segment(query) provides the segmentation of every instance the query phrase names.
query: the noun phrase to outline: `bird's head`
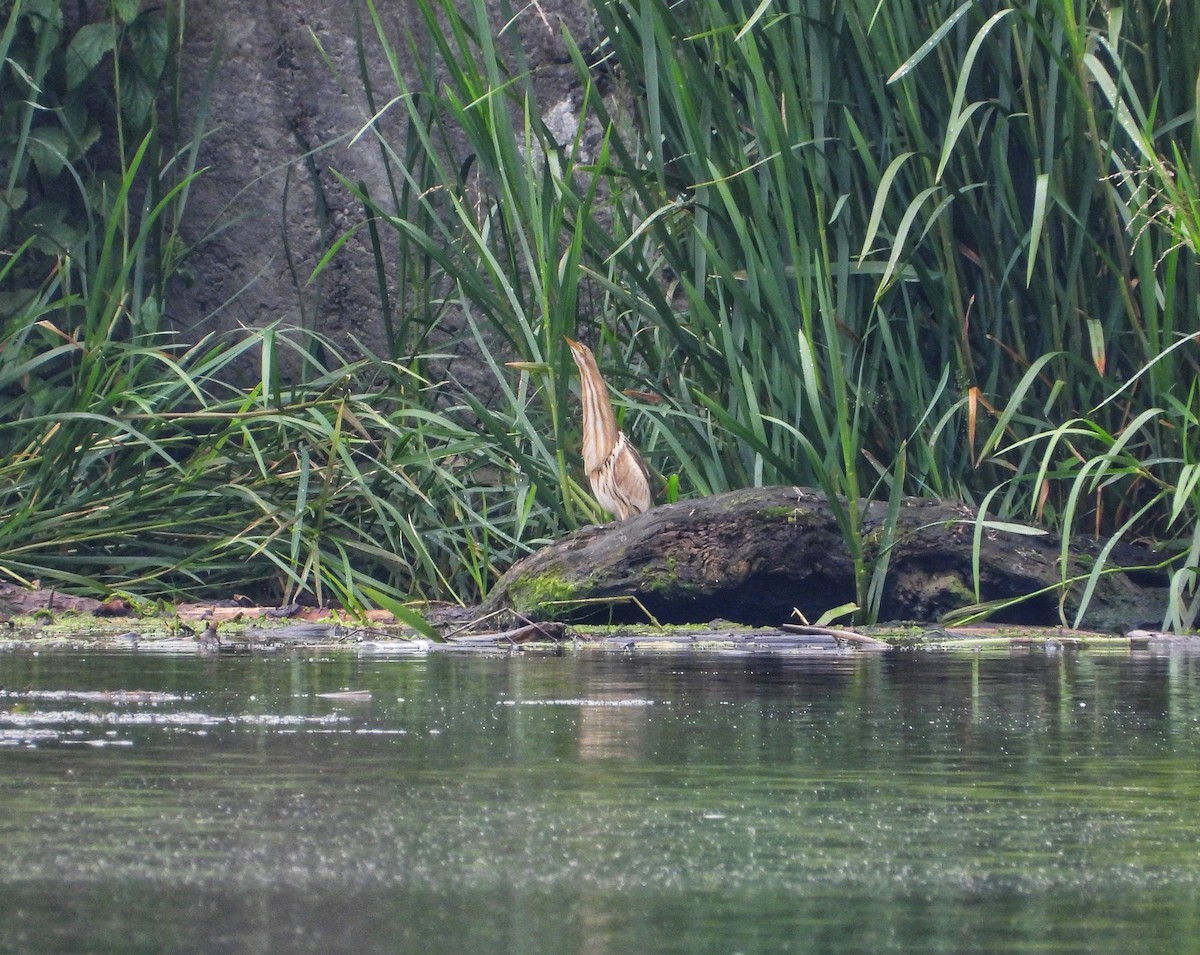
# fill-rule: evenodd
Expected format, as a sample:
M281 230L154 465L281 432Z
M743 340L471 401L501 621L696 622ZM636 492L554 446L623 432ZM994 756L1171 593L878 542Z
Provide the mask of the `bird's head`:
M564 341L568 344L575 362L581 373L585 374L594 370L594 374L598 377L599 371L593 354L588 346L564 335Z

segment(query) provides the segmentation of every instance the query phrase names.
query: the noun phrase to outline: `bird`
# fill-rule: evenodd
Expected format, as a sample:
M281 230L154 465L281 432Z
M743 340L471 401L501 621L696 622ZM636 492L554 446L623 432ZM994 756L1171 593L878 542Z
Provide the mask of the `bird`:
M219 651L222 646L217 629L217 622L210 620L205 629L198 638L200 646L201 652L212 652Z
M564 336L580 374L582 410L582 454L586 473L595 498L602 507L620 521L646 511L653 505L648 470L635 447L618 427L607 389L592 352L586 345Z

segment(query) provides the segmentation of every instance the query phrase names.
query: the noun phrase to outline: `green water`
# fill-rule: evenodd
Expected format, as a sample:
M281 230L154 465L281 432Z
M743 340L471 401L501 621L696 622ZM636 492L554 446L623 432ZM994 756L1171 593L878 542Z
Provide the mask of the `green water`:
M1200 950L1200 656L1080 652L994 656L903 654L769 658L568 653L564 656L391 658L345 653L210 657L140 653L0 653L0 952L612 953L927 952L1183 952ZM165 693L149 698L80 696L79 690ZM370 699L328 699L318 693L369 690Z

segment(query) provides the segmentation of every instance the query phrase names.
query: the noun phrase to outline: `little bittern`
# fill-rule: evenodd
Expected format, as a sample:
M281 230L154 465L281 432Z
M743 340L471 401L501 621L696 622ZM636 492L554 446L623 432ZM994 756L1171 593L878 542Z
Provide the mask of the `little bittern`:
M603 508L621 520L649 509L652 503L647 469L636 449L618 427L607 389L592 352L586 345L566 338L580 374L581 388L583 445L582 450L585 471L596 499Z

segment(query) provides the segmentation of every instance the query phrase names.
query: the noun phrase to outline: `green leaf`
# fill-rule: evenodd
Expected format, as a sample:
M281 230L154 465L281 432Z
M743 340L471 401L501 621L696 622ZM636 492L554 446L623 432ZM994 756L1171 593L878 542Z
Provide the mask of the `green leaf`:
M1090 318L1086 320L1090 350L1093 365L1101 376L1105 375L1107 359L1103 324L1098 319Z
M891 161L879 181L875 194L868 225L862 246L859 254L860 258L864 258L871 252L871 246L878 231L880 224L891 190L891 185L904 163L915 155L913 152L902 152Z
M44 127L38 129L29 139L29 152L40 175L47 179L55 179L67 163L70 143L65 133L60 128Z
M126 77L121 90L121 107L124 118L139 132L145 130L150 119L155 100L155 90L140 73L131 73Z
M911 202L902 217L894 239L888 262L877 291L877 299L886 292L895 273L907 239L916 218L926 200L943 191L940 186L931 186L921 191Z
M139 14L140 0L111 0L111 8L114 15L124 24L131 24Z
M58 217L37 223L37 236L34 246L50 255L61 255L64 251L73 249L85 235L85 230L80 226L62 221ZM39 216L44 211L44 206L39 206L36 211Z
M848 602L832 608L823 613L812 626L819 627L827 627L831 624L840 619L850 619L860 608L855 602Z
M888 77L887 84L892 84L900 80L919 64L937 45L941 40L954 26L974 5L972 0L968 0L953 12L921 45L907 60Z
M1029 249L1026 276L1026 288L1030 287L1033 278L1038 248L1045 226L1049 181L1049 174L1041 173L1036 177L1032 220L1029 235Z
M21 13L30 17L34 25L34 32L40 34L43 23L47 24L57 32L63 28L62 0L27 0L21 7Z
M80 86L105 55L113 51L116 45L116 26L108 22L84 25L76 34L68 47L66 54L66 72L67 90L73 90Z
M0 201L13 210L20 209L24 204L29 196L26 189L19 187L15 187L7 192L0 190Z
M751 31L766 12L774 0L761 0L758 6L746 22L734 37L735 42L740 42L746 34Z
M411 628L425 638L438 642L443 642L441 636L428 622L422 615L375 588L364 586L360 588L364 595L382 609L386 610L394 616L398 622Z
M168 56L170 39L167 22L162 16L141 16L130 24L126 33L135 62L151 83L157 82L164 72Z

